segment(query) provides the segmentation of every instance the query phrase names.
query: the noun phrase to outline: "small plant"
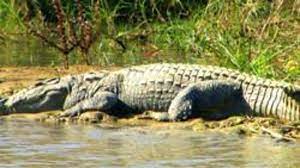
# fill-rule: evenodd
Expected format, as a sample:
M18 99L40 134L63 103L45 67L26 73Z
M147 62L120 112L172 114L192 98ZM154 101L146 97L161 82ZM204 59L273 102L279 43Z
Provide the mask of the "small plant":
M93 32L92 28L91 20L87 19L84 9L80 0L75 0L74 3L76 7L74 13L76 13L74 17L71 12L66 13L62 4L61 0L53 0L52 4L55 12L55 22L53 27L52 23L46 22L41 13L42 11L39 12L41 19L40 20L42 27L45 31L40 31L41 28L36 28L38 23L33 24L30 20L25 22L28 29L31 34L37 37L52 47L56 48L62 53L63 57L64 67L67 68L69 67L69 55L74 49L79 48L83 59L86 64L90 64L89 54L89 50L92 44L97 38L99 35L99 31ZM95 11L91 11L96 15L97 11L96 10L99 5L98 1L95 1L94 6ZM94 18L97 19L97 17Z

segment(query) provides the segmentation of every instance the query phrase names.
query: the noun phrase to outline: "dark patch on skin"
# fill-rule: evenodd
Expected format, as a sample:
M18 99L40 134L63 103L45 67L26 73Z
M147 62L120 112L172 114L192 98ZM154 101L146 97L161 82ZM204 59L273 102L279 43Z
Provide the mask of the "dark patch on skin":
M0 98L0 114L4 113L5 114L7 110L6 106L5 105L6 100L7 102L7 98Z
M297 87L293 88L285 88L284 91L286 94L296 100L296 102L300 103L300 87Z

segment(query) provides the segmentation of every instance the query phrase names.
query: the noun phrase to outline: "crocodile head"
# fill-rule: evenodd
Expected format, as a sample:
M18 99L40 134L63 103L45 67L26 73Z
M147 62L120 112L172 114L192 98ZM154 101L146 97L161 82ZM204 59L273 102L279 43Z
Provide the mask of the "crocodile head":
M76 92L76 90L73 91L74 85L88 85L94 81L100 80L108 74L108 72L98 72L94 73L86 73L78 75L72 76L71 75L60 78L54 78L46 80L41 81L32 86L17 93L13 95L3 102L1 107L1 101L0 104L0 114L3 114L17 112L39 112L44 111L59 110L63 109L64 104L67 97L72 92Z
M69 84L64 79L60 78L54 78L46 80L36 83L36 84L13 95L6 100L4 104L6 108L3 113L18 112L36 112L61 109L62 106L65 98L67 96L69 88L70 88Z

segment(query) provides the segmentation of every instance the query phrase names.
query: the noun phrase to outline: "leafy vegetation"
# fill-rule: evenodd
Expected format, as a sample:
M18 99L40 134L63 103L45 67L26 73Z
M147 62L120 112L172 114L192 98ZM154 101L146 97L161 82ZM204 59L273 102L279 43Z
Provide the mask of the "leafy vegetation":
M184 62L225 66L261 76L272 78L281 78L291 81L300 80L300 3L296 0L285 1L281 0L181 0L138 0L134 1L126 0L84 0L80 1L84 8L84 20L91 23L95 41L90 44L88 54L92 64L109 65L126 65L157 62ZM2 0L0 4L0 50L16 40L8 40L17 35L26 36L30 44L24 47L33 46L32 51L36 48L44 48L51 59L46 64L59 64L57 56L59 51L50 49L50 45L40 44L40 38L32 38L32 34L26 35L27 30L26 23L33 23L35 29L42 30L56 30L58 21L51 1L36 0L30 5L24 1ZM78 10L75 1L62 0L62 7L68 19L75 20L78 15ZM71 64L81 64L80 50L73 50L69 55ZM51 40L60 40L50 31L47 35ZM28 55L24 54L22 59L29 59ZM78 34L80 35L80 26L77 26Z

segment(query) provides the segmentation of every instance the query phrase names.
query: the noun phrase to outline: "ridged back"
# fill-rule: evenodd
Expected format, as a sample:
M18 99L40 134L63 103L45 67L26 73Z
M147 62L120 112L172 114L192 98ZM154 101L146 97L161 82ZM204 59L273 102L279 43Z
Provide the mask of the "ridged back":
M158 83L166 80L170 82L171 79L163 79L160 77L171 76L178 76L178 80L177 82L183 85L187 82L194 82L198 80L210 80L219 79L230 80L243 83L257 86L268 87L284 88L287 90L293 90L295 87L289 83L276 81L262 78L251 75L234 70L221 67L213 66L209 66L193 64L171 64L165 63L161 64L151 64L138 66L134 66L120 71L128 78L132 75L135 79L144 80L146 79L150 81L157 81ZM139 73L144 76L139 77L134 75Z
M115 73L120 73L124 76L121 97L133 106L136 105L142 104L141 107L135 107L137 108L141 108L164 111L169 106L171 101L181 89L189 85L189 84L208 80L228 80L240 83L243 90L244 97L254 111L263 115L275 115L279 116L283 114L273 114L280 110L275 109L280 108L281 104L280 101L282 98L281 92L291 93L295 93L294 91L296 87L288 83L284 82L261 78L234 70L215 66L207 66L192 64L151 64L149 65L136 66L121 70Z

